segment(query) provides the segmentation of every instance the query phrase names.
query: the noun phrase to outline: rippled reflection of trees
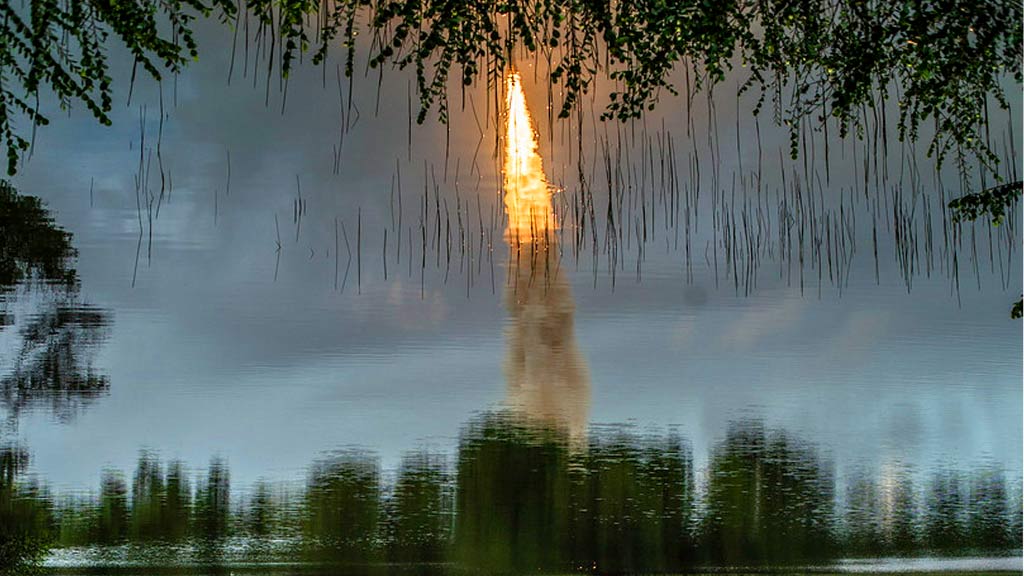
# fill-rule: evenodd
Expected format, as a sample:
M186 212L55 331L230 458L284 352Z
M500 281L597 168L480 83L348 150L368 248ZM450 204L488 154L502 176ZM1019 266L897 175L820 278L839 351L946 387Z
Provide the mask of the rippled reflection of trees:
M345 453L313 464L303 506L302 526L308 549L316 559L350 562L365 562L371 559L379 522L380 496L381 492L379 467L375 459L361 453Z
M732 422L724 438L713 446L706 470L695 472L690 444L677 434L642 434L626 426L592 430L583 449L571 442L563 430L542 429L509 413L489 413L469 423L461 435L455 462L423 450L406 454L396 471L384 472L373 453L343 451L312 463L303 487L259 482L249 490L232 489L228 464L215 458L205 470L187 471L179 461L163 465L150 453L141 454L130 484L123 473L107 469L95 495L53 499L44 487L23 475L28 455L23 451L3 452L0 535L9 541L89 547L93 560L114 558L149 563L307 560L335 564L440 563L486 571L537 571L670 572L705 566L771 566L828 563L844 557L998 555L1020 550L1020 499L1012 497L1004 472L990 465L962 471L943 466L917 471L895 464L873 472L862 468L839 480L817 447L806 440L755 420ZM32 535L31 540L16 540L11 534Z
M24 448L7 445L0 447L0 573L5 573L5 569L21 566L41 560L53 539L53 516L48 493L38 482L23 477L29 462L29 454Z
M387 560L401 562L438 562L446 559L447 546L453 533L451 527L453 490L450 474L442 457L423 451L408 454L403 458L398 471L393 492L384 499L382 511L383 540L387 545Z
M132 498L131 535L134 540L145 542L152 541L175 542L183 540L187 536L192 514L193 503L189 480L180 462L170 462L164 470L156 456L144 452L139 458L133 481Z
M9 353L10 362L0 372L0 399L10 416L16 418L24 410L38 405L47 407L61 420L70 419L85 405L108 391L109 379L93 370L92 363L94 355L108 336L111 320L108 311L78 303L79 283L77 273L72 265L76 252L72 245L72 236L57 225L38 198L21 195L7 182L0 180L0 307L0 330L18 330L20 345ZM10 310L20 298L35 305L35 309L20 318Z
M7 374L0 378L0 399L14 418L27 408L45 406L59 419L68 420L89 403L108 392L109 382L107 376L97 373L92 366L92 357L108 336L110 321L109 316L105 311L92 307L80 307L70 308L55 304L28 319L20 329L22 343Z
M559 433L520 423L518 419L500 415L488 415L469 425L460 442L456 476L456 512L453 554L459 562L492 569L555 566L568 559L572 484L569 450Z
M781 432L768 433L761 422L741 422L731 425L725 441L714 450L710 467L705 503L707 510L701 531L701 549L705 559L735 565L821 560L836 556L836 547L833 538L833 480L830 467L819 458L814 449Z
M910 474L904 468L886 472L886 477L880 480L864 471L858 471L847 483L846 500L841 537L844 543L844 549L850 554L858 556L900 556L910 554L919 546L916 525L917 507L915 501L915 489Z

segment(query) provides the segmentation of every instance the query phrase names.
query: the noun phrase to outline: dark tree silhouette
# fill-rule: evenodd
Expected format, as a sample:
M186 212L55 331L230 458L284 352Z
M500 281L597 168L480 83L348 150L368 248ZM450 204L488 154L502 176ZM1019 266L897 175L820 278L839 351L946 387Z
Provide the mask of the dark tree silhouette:
M1001 471L992 467L984 467L976 470L971 479L967 507L967 520L966 525L967 541L972 549L1009 550L1015 548L1010 529L1013 524L1010 520L1010 507L1004 475Z
M210 461L206 480L197 489L195 499L195 530L197 537L206 542L217 543L229 535L230 524L229 520L230 504L230 475L227 465L223 460L216 458Z
M725 440L715 451L710 466L706 502L707 512L702 530L702 548L709 560L729 565L798 562L828 559L834 555L834 485L831 472L819 459L812 449L780 432L768 434L762 422L734 422Z
M167 467L160 519L160 538L165 541L172 542L180 541L187 536L189 524L191 520L192 500L190 486L184 467L180 461L172 461Z
M925 500L924 513L924 545L930 550L936 553L951 553L964 546L966 533L966 501L962 476L955 470L942 470L935 473L931 480Z
M290 494L261 481L249 492L231 488L227 464L215 458L192 496L180 463L162 465L152 454L140 454L130 491L121 472L104 470L98 495L67 500L54 512L50 492L39 482L24 478L28 453L15 447L0 450L0 569L39 560L59 535L58 546L91 546L101 560L112 547L150 566L174 566L189 554L207 563L306 559L340 573L419 564L429 573L445 562L460 572L523 572L678 573L725 567L775 568L830 563L842 557L1000 555L1020 553L1020 496L1012 497L1002 470L986 465L967 472L939 467L920 490L915 490L910 469L896 467L879 472L855 471L844 487L845 507L836 515L836 480L814 446L785 432L768 430L761 421L735 421L714 449L704 480L696 481L688 442L676 435L640 435L625 426L591 431L586 447L573 443L563 429L543 427L501 412L474 419L462 432L456 463L450 466L441 455L420 451L405 455L390 487L384 488L376 456L360 452L342 452L313 463L305 490ZM243 536L240 547L227 536Z
M28 452L19 446L0 446L0 574L15 574L41 559L49 549L54 540L54 520L47 493L37 482L24 480L23 475L28 466L29 458Z
M586 473L574 476L573 495L573 563L580 566L597 566L608 572L662 572L676 570L693 563L695 550L690 525L694 518L692 457L689 448L676 436L659 439L638 437L624 430L608 436L592 439L585 455L579 457Z
M461 436L457 466L456 515L453 556L457 561L484 571L535 571L570 567L570 519L571 485L568 447L558 432L525 425L506 414L489 414L470 424Z
M357 563L369 561L375 553L374 547L380 516L380 499L381 495L379 465L375 459L360 453L344 453L316 463L312 469L305 497L304 507L303 532L307 540L308 551L312 559Z
M21 345L12 362L0 375L0 401L15 419L23 409L36 405L49 404L51 411L61 420L71 419L82 406L108 391L108 379L92 369L91 358L109 333L110 315L105 310L77 304L78 280L72 261L76 254L71 242L71 234L58 227L39 199L21 195L7 182L0 180L0 293L11 290L18 284L27 284L33 289L42 285L53 289L44 291L44 304L39 312L28 317L20 326ZM12 314L0 313L0 330L10 329L16 322Z
M385 503L385 541L389 543L388 560L392 562L439 562L445 559L450 538L453 518L451 484L448 472L441 458L425 452L416 452L403 457L394 491Z
M41 201L37 197L20 195L11 184L4 180L0 180L0 292L9 289L17 283L28 280L39 280L46 283L73 287L77 280L76 272L69 264L77 254L71 243L71 234L57 226Z
M90 529L90 541L100 544L118 544L127 541L130 534L130 504L127 485L122 474L114 470L104 470L102 478L99 500Z

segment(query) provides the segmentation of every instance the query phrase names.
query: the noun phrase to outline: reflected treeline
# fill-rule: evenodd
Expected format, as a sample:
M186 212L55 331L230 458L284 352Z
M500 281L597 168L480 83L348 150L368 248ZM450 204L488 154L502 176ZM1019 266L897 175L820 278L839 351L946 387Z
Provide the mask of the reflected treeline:
M452 555L459 563L494 570L537 570L664 571L699 562L695 514L695 498L692 459L689 447L678 436L640 437L622 428L589 435L585 451L573 450L557 433L538 429L513 417L499 414L486 416L469 427L460 444L456 484L457 503Z
M760 422L746 422L730 426L726 441L714 449L708 471L707 494L705 498L706 512L700 536L704 559L721 559L728 563L791 562L827 559L840 551L834 530L833 490L834 482L830 465L820 460L814 449L782 432L768 433Z
M735 422L711 452L707 467L697 472L690 444L676 433L645 435L623 426L590 430L584 448L574 447L563 429L545 429L509 413L490 413L465 426L454 462L442 455L423 451L406 454L396 471L384 472L374 454L352 451L336 453L312 464L303 486L259 482L245 490L232 489L227 463L216 459L190 483L190 473L179 461L164 465L152 454L142 453L133 475L103 471L98 494L55 497L26 473L27 452L10 447L1 451L0 506L3 561L37 560L48 547L92 561L172 562L303 561L334 564L437 563L494 571L536 571L663 572L703 566L754 566L828 563L844 557L1003 554L1020 549L1020 486L1008 486L1002 470L984 466L968 472L944 468L924 474L893 466L871 475L863 470L841 480L814 445L757 421Z
M110 315L107 311L78 303L78 276L72 265L76 252L71 243L72 235L57 226L39 198L21 195L6 181L0 180L0 330L18 330L19 344L12 350L4 350L5 366L0 375L0 401L13 419L26 409L37 405L47 407L60 420L69 420L86 404L108 391L108 379L93 369L92 358L109 335ZM15 301L22 298L38 304L31 312L20 316L13 313ZM26 291L16 293L17 287L26 287Z
M36 562L43 558L53 541L54 515L49 493L35 481L23 477L29 458L27 450L16 446L6 446L0 449L0 573L5 573L5 569Z

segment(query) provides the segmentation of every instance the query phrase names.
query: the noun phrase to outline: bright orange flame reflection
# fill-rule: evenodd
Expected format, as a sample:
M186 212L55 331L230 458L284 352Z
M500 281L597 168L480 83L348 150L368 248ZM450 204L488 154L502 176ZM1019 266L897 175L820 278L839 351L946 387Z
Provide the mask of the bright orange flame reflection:
M585 447L589 409L590 387L587 366L577 346L574 327L574 301L570 285L561 272L557 234L553 234L555 223L551 190L545 178L537 141L518 74L512 71L506 79L506 141L504 170L505 206L509 219L506 237L510 246L510 277L507 287L507 300L511 320L506 337L507 349L505 367L507 382L507 402L524 421L565 432L573 449ZM530 245L524 250L517 249L520 243Z
M529 242L546 237L547 232L555 229L550 190L544 175L542 161L538 151L538 144L518 72L511 72L506 79L506 135L504 169L505 206L509 219L507 231L508 238L523 242Z

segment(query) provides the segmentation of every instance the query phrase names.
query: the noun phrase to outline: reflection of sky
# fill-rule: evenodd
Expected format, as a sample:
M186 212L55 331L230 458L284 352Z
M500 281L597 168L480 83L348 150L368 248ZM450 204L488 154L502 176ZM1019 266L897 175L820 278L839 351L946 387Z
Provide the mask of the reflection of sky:
M479 196L485 221L494 205L493 123L476 156L481 177L469 168L481 139L469 103L452 124L448 182L443 181L445 130L435 124L414 128L411 162L406 159L407 79L399 73L384 78L379 117L374 118L375 78L356 85L359 124L346 136L340 176L332 174L332 148L338 141L338 104L330 68L324 91L319 69L294 74L284 117L276 89L265 109L263 89L239 78L225 85L227 51L209 47L205 60L179 80L177 109L165 85L164 161L173 176L174 191L154 227L152 263L143 244L137 287L130 288L138 229L133 178L138 162L138 112L134 104L147 104L147 142L156 140L157 99L148 85L138 86L132 110L120 108L113 128L101 128L79 111L40 131L34 156L14 181L23 193L41 195L76 238L85 301L114 310L113 334L97 360L110 377L111 392L68 425L56 425L44 412L23 418L17 432L31 448L36 469L59 486L94 486L104 463L130 470L141 446L202 466L214 453L228 457L236 482L293 475L325 450L348 444L376 449L389 466L406 450L425 444L447 451L472 413L500 405L504 392L504 265L496 260L494 294L486 259L466 296L466 276L433 269L431 253L421 299L419 270L408 275L408 230L403 232L402 262L390 261L386 284L380 263L383 229L391 224L391 181L397 158L403 181L404 224L417 238L425 158L455 215L455 166L461 202L470 201L473 227ZM876 286L870 245L862 234L849 288L840 296L826 284L819 300L814 282L803 297L765 263L753 296L736 296L727 281L717 288L702 259L710 218L702 221L693 286L686 286L679 252L667 252L660 237L649 247L641 285L634 281L635 250L627 254L613 293L603 266L595 289L587 257L572 276L578 345L590 368L592 422L676 427L693 442L699 463L733 418L754 416L818 442L840 466L904 461L922 467L944 462L964 467L990 459L1019 472L1021 465L1021 324L1008 321L1008 306L1021 292L1019 253L1012 256L1011 284L1004 290L984 259L981 292L965 272L960 307L944 274L918 278L909 296L899 279L888 237L881 239L882 286ZM357 205L363 222L362 295L358 295L354 258L344 294L334 292L334 217L342 218L354 250ZM573 182L559 134L548 140L543 89L528 94L540 123L542 150L553 182ZM719 107L723 182L737 165L733 105ZM786 139L763 125L767 179L778 180L778 148ZM291 215L298 173L307 207L298 243ZM747 121L740 136L746 169L757 162ZM833 157L832 186L855 180L848 165ZM681 114L668 115L678 146L688 145ZM283 247L275 283L275 213L280 224ZM702 116L696 119L698 151L707 155ZM486 98L481 88L472 94L482 120ZM226 196L226 149L231 153L231 193ZM88 187L95 179L95 207L89 208ZM160 186L154 156L151 186ZM348 260L341 242L340 274ZM214 227L213 198L217 193L218 217Z

